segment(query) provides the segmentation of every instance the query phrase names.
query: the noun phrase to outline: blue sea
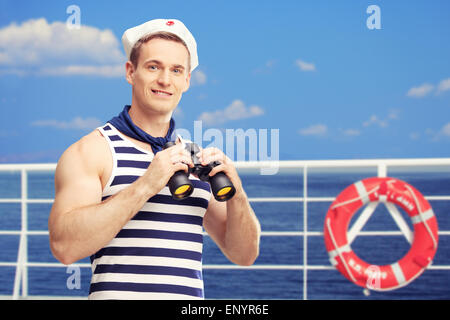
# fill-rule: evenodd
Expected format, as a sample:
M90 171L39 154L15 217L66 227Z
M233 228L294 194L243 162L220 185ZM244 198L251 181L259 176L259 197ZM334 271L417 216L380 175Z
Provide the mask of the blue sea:
M205 295L207 299L406 299L450 299L450 270L427 270L417 279L405 287L390 292L379 292L371 291L369 295L365 295L362 288L350 282L335 269L320 270L242 270L204 269ZM28 296L67 296L80 297L88 295L91 272L90 268L80 268L81 281L79 288L68 289L67 279L72 275L65 265L60 267L28 267ZM242 172L241 177L249 198L264 197L303 197L303 171L297 170L269 176ZM263 231L304 231L304 207L302 202L253 202L252 206L261 224ZM369 263L381 265L390 264L398 260L408 251L410 246L403 236L358 236L351 245L356 254ZM263 236L260 245L260 254L255 265L304 265L304 236ZM376 170L348 172L323 172L316 170L308 174L307 197L335 197L349 185L359 180L376 175ZM422 172L390 171L389 176L404 180L419 190L423 195L450 196L450 172ZM0 295L11 295L14 287L15 267L1 266L1 262L16 262L19 243L19 235L0 235ZM54 198L53 173L45 172L28 172L28 198L33 199L50 199ZM56 262L49 249L48 236L40 235L28 235L28 262ZM330 266L322 234L307 236L307 266ZM0 231L21 230L21 203L0 203ZM32 231L47 230L48 215L51 207L51 203L28 203L28 229ZM312 232L323 232L324 219L331 202L307 202L307 231ZM364 227L363 231L399 231L386 209L380 205ZM20 172L0 172L0 198L20 198ZM438 220L440 231L450 231L450 200L429 200ZM231 264L208 236L204 236L204 265ZM450 266L450 235L440 235L438 249L433 262L433 266ZM410 219L402 212L411 229ZM78 262L90 263L88 257ZM304 279L307 284L304 292Z

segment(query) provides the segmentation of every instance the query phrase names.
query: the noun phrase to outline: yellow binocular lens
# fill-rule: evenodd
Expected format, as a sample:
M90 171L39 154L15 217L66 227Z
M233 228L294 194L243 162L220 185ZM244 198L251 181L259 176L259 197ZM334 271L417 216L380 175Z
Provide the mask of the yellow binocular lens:
M182 195L184 194L191 189L191 185L183 185L179 187L175 190L175 195Z
M217 192L217 196L223 196L227 194L231 191L232 188L230 187L225 187L221 189Z

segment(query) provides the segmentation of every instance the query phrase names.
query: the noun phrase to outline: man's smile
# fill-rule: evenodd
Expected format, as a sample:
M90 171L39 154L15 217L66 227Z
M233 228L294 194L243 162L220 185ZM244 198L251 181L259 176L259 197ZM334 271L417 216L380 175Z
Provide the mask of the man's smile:
M172 93L162 90L156 89L151 89L152 93L158 96L164 97L168 97L172 95Z

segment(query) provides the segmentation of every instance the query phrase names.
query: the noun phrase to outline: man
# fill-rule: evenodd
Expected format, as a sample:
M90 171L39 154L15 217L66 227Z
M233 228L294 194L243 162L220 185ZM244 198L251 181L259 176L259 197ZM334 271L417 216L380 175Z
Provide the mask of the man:
M201 262L202 226L230 261L242 265L252 265L259 253L260 225L250 205L232 161L216 148L204 148L198 155L204 165L216 160L222 163L211 171L210 177L221 171L227 175L236 188L235 196L226 202L219 202L212 197L208 184L191 175L195 190L189 198L181 201L172 199L166 185L174 173L193 165L190 156L180 143L163 151L162 144L169 140L174 128L172 113L189 87L191 72L198 64L196 43L188 29L178 20L157 19L127 30L121 38L129 60L126 64L126 78L132 87L132 103L103 127L98 128L69 147L60 158L55 175L55 199L49 218L50 247L55 257L64 264L70 264L87 256L91 257L93 275L91 281L89 299L171 299L204 298Z

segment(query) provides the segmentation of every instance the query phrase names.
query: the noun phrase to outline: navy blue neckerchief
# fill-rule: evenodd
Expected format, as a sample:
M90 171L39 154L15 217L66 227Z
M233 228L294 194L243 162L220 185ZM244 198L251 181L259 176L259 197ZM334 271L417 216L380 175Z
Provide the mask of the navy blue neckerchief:
M171 138L175 127L175 122L172 117L170 121L170 126L168 131L165 137L154 137L150 135L134 124L132 120L129 115L130 105L125 105L123 111L117 116L113 118L109 121L114 127L125 135L143 142L149 143L151 147L154 154L162 150L163 146L168 142L173 140Z

